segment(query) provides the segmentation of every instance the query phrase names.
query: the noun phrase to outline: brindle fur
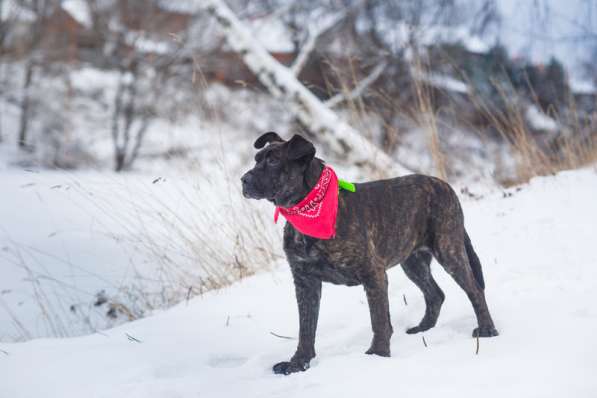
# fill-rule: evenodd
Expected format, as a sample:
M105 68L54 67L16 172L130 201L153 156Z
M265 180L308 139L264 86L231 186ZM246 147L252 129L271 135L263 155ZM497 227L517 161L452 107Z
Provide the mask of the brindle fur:
M390 356L390 338L393 332L389 311L387 269L400 263L407 276L423 291L427 311L418 326L408 329L407 334L428 330L436 324L445 295L431 276L430 263L433 256L454 279L470 298L479 326L473 330L473 336L488 337L498 335L486 304L481 266L464 226L462 210L457 196L448 184L436 178L422 175L411 175L391 179L356 184L356 193L340 190L335 239L319 240L302 234L287 222L284 229L284 249L294 278L300 325L298 347L290 361L276 364L273 369L275 373L287 374L308 369L310 360L315 356L314 346L320 302L322 282L352 286L363 285L369 305L373 338L367 354ZM297 135L287 143L274 133L266 133L256 143L256 148L265 145L264 140L271 143L256 156L257 165L243 177L243 191L246 197L267 198L277 205L286 207L298 203L315 185L323 168L323 161L314 157L315 150L309 142ZM280 161L269 161L270 157Z

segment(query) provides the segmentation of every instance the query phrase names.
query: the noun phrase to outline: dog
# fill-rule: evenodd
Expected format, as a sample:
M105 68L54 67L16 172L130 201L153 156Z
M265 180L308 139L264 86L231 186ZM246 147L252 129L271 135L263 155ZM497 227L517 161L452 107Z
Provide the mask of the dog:
M337 195L337 209L333 237L322 239L300 232L290 221L284 227L283 247L293 276L299 316L299 339L296 351L289 361L280 362L273 366L274 373L286 375L308 369L310 361L316 356L314 346L321 296L322 282L351 286L363 285L369 306L373 336L371 344L366 353L385 357L390 356L390 339L393 333L389 308L387 269L400 263L406 275L422 291L426 305L425 313L419 324L406 330L410 334L426 331L436 324L445 296L430 273L430 263L433 256L466 293L473 306L478 325L473 331L473 337L489 337L498 335L488 308L484 293L485 284L480 263L465 229L462 209L456 194L446 182L430 176L415 174L389 179L355 184L355 192L340 190ZM315 156L315 146L299 134L286 141L273 131L259 137L253 144L258 151L255 157L256 165L241 177L243 196L250 199L266 199L282 210L292 208L320 185L319 181L327 167L323 161Z

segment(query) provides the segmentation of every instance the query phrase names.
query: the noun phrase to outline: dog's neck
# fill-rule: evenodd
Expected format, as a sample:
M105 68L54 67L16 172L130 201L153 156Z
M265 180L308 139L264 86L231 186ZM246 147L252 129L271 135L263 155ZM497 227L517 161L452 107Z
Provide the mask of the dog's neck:
M313 189L318 182L324 168L324 161L318 158L313 158L305 170L303 184L300 190L295 193L290 201L290 206L285 206L288 207L293 206L297 204L307 196Z
M304 185L305 192L304 193L303 198L310 192L311 192L319 180L323 171L324 167L324 162L318 158L314 158L307 167L305 172Z

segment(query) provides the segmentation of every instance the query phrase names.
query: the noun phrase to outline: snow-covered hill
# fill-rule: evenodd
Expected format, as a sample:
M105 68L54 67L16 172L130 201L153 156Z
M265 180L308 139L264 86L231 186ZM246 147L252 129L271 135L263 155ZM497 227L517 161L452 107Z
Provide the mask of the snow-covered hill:
M40 339L18 344L0 344L0 398L77 397L338 397L389 396L416 397L595 397L597 393L597 308L594 301L597 284L597 252L594 248L597 219L597 173L594 168L534 179L530 184L504 193L495 191L478 200L463 199L467 226L485 269L488 302L501 336L481 340L478 355L471 334L475 322L473 312L465 295L437 264L433 270L447 297L437 326L424 334L426 347L420 335L406 335L403 330L419 321L424 309L423 297L398 267L389 271L392 319L394 328L391 359L364 355L371 336L366 301L362 289L325 285L316 347L319 354L307 372L287 377L272 375L271 365L292 355L296 340L277 337L271 333L294 338L297 332L297 318L290 273L283 263L274 272L247 279L223 290L210 292L154 316L90 336L67 339Z

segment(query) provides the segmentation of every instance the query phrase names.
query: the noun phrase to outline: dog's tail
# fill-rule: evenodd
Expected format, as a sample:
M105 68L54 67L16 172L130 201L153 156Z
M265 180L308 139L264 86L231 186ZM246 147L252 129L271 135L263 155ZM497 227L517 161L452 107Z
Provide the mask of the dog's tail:
M481 289L485 289L485 284L480 261L475 251L474 250L471 242L467 232L465 230L465 245L466 251L473 274L475 278Z

